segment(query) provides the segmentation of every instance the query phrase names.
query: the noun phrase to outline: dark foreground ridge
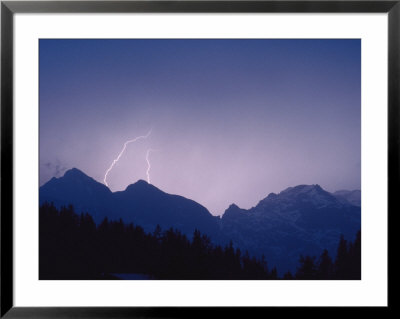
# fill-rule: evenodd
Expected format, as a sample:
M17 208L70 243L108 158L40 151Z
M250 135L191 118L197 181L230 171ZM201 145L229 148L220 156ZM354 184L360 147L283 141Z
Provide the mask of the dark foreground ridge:
M338 247L336 258L333 262L326 249L318 259L308 256L300 256L296 273L287 272L279 278L277 268L269 269L265 257L257 258L249 255L248 251L242 252L233 246L232 242L224 247L212 244L210 238L195 230L192 239L173 228L163 231L158 225L152 233L146 233L142 227L117 221L110 221L106 218L97 226L89 214L77 215L72 206L57 209L53 204L44 203L40 208L39 215L39 280L102 280L119 279L118 274L131 274L131 278L141 279L208 280L242 280L259 279L263 280L286 279L361 279L361 233L357 232L356 241L348 243L342 236Z

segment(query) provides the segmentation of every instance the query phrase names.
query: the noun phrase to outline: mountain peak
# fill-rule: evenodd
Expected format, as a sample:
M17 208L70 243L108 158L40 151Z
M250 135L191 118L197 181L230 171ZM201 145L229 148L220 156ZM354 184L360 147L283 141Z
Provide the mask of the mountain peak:
M160 191L158 188L144 180L140 179L138 181L134 183L127 186L125 190L126 191L130 192L131 191L144 191L155 190Z
M256 207L264 207L272 205L274 206L278 205L287 205L291 206L299 203L304 204L310 205L316 207L322 207L336 205L340 203L337 198L330 193L324 190L320 185L316 184L309 185L304 184L291 187L289 187L278 194L271 193L267 197L260 201Z
M243 210L235 204L233 202L225 211L223 215L226 219L227 216L231 217L234 216L241 215L241 214Z
M97 181L80 170L76 168L73 168L68 170L64 173L64 176L57 179L56 178L57 182L59 182L63 181L69 183L76 183L88 185L97 185L94 187L98 187L105 188L109 191L110 191L106 185Z
M278 195L275 193L271 192L267 197L268 199L272 199L277 197Z
M280 194L296 193L298 194L303 193L307 193L315 191L315 192L319 192L324 191L321 187L320 185L316 184L309 185L303 184L302 185L298 185L293 187L289 187L281 192Z
M228 207L228 211L229 209L232 210L232 209L235 210L241 209L234 203L233 203Z
M88 176L80 170L76 168L73 168L68 170L64 173L64 177L85 177L89 178L89 176Z
M111 193L110 189L105 185L97 181L80 170L76 168L73 168L66 171L62 177L53 177L39 188L43 190L46 189L54 189L54 187L68 188L70 190L81 191L84 189L86 190L93 187L108 192L106 193Z

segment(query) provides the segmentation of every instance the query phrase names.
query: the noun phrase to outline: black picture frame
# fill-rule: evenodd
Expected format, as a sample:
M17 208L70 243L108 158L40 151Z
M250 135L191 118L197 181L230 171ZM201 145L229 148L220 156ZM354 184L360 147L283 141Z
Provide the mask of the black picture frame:
M119 307L115 308L103 307L73 307L57 308L37 307L29 308L13 306L13 290L13 21L15 13L72 13L165 12L181 13L198 12L277 12L352 13L388 13L388 125L388 218L398 212L399 166L400 129L399 125L400 111L400 0L392 1L371 1L367 0L353 1L287 1L270 1L1 1L1 276L0 287L1 317L10 318L100 318L165 317L169 318L182 317L188 318L208 315L223 316L229 309L237 315L249 316L249 311L261 311L265 313L273 310L300 315L305 311L322 308L297 307L243 308L228 309L223 307L216 308L166 307L149 308L141 307ZM388 307L368 308L345 308L348 313L360 310L386 312L392 309L392 295L389 288ZM389 229L395 225L388 222L388 246L390 252L390 237L394 233ZM329 309L334 314L340 307ZM389 265L391 260L388 251ZM387 286L390 287L390 279Z

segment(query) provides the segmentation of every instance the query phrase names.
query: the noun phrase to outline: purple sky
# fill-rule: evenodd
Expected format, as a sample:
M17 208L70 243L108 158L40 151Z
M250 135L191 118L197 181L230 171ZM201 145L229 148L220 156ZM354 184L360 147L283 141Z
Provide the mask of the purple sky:
M150 175L152 184L169 193L175 193L195 200L209 209L212 214L219 215L233 202L244 208L254 206L271 192L279 192L287 187L302 184L318 184L328 191L343 189L360 189L361 155L361 40L40 40L40 185L54 176L62 176L66 169L76 167L102 183L104 174L123 147L124 142L153 130L149 137L127 145L126 151L108 175L107 181L112 191L122 190L139 179L147 179L146 151L154 148L149 157L151 165Z

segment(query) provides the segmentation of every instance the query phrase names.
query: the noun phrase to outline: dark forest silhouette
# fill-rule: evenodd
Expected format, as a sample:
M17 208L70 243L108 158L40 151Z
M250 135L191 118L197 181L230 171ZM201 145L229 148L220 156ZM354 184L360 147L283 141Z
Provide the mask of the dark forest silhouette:
M77 215L72 206L57 208L51 203L44 203L39 210L39 279L118 279L114 274L129 273L144 274L153 279L212 279L225 280L240 279L244 280L257 279L271 280L276 279L324 280L329 279L361 279L361 232L359 231L354 242L347 242L342 235L334 261L329 255L325 249L318 259L311 256L300 256L299 265L295 274L288 272L280 279L276 268L268 269L265 257L256 258L230 244L224 247L212 243L210 238L196 230L191 239L175 229L162 230L158 225L153 233L146 233L141 226L131 224L125 225L122 220L112 222L106 218L97 227L89 213Z

